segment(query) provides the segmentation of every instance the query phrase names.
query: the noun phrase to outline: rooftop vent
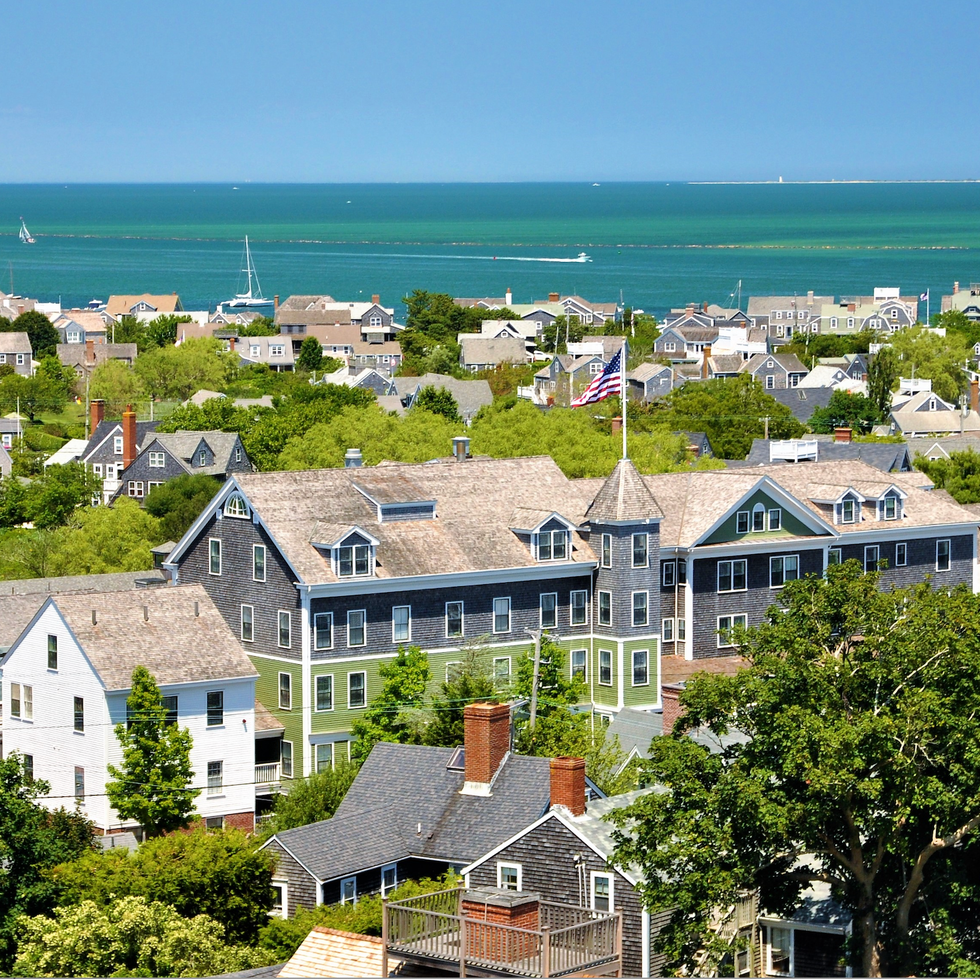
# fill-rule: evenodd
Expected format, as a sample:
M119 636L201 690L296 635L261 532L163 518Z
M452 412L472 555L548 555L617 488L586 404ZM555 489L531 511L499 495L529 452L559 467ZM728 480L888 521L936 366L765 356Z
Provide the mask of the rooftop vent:
M351 448L346 451L344 459L344 464L345 468L360 468L363 464L363 459L361 450L356 448Z

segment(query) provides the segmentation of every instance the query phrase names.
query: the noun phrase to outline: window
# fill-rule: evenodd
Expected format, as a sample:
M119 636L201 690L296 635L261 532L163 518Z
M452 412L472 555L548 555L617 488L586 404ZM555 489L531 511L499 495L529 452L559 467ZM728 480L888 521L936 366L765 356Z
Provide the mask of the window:
M775 317L778 320L782 319L782 311L776 311Z
M612 653L608 650L599 650L599 679L598 681L600 685L608 686L612 686Z
M381 888L381 894L384 898L388 893L396 888L398 884L397 875L397 864L392 863L382 867Z
M506 685L509 681L511 672L511 657L497 657L493 659L493 677L496 684Z
M123 436L115 436L113 440L113 451L115 455L123 455Z
M570 592L570 621L572 626L581 625L587 624L587 592L584 590L575 590Z
M864 569L866 573L878 570L879 554L879 547L876 545L864 547Z
M368 545L352 545L338 548L338 575L342 577L353 576L365 576L370 573L369 550Z
M207 464L207 451L202 449L198 455L198 467L205 467Z
M73 699L74 731L84 733L84 698L76 696Z
M22 754L22 761L25 779L30 785L34 780L34 759L32 754Z
M951 566L950 557L950 542L947 538L946 540L938 540L936 546L936 571L949 571ZM25 687L25 691L31 688Z
M332 648L333 642L332 638L333 618L333 613L318 613L314 615L314 648L319 650Z
M178 708L178 696L165 696L160 699L167 712L164 720L165 726L173 726L177 724L179 715Z
M85 783L84 768L76 766L74 769L74 795L77 800L83 800L85 796Z
M598 911L609 912L613 910L613 885L611 875L591 872L591 909Z
M738 560L720 561L718 565L718 592L746 591L747 567L747 559L739 559Z
M160 451L151 451L148 453L149 465L150 468L163 468L165 465L165 453Z
M354 647L366 645L366 614L364 610L353 610L348 612L347 617L347 633L348 631L347 643L349 647Z
M212 575L221 575L221 540L212 538L209 541L209 573Z
M394 642L402 642L409 641L411 637L411 607L407 605L393 607L392 612L392 637Z
M904 543L896 543L896 549L895 562L896 566L907 566L907 544L903 542Z
M597 593L598 601L598 625L611 625L611 593L606 591L600 591Z
M348 708L362 708L366 706L366 672L362 671L354 672L348 674Z
M445 604L446 624L446 638L457 638L463 636L463 602L449 602Z
M264 545L253 545L253 580L257 582L264 582L266 579L266 549Z
M562 560L566 559L567 543L567 531L563 530L543 531L538 534L538 560L542 561L549 560Z
M580 676L583 680L587 680L587 650L583 649L577 649L570 652L571 676Z
M283 357L285 348L283 344L273 344L275 345L270 345L269 349L271 357Z
M17 683L11 683L10 702L10 711L11 717L21 718L22 714L21 685Z
M634 687L639 686L645 686L649 684L649 673L648 669L649 657L649 652L646 650L637 650L632 652L632 661L633 673L632 684Z
M289 611L280 610L278 613L278 646L282 648L290 648L291 644L291 617Z
M589 365L591 375L596 375L601 374L604 368L602 362L594 362Z
M260 356L260 345L256 344L251 344L249 348L250 352L250 357L256 358Z
M553 628L557 628L557 593L540 593L540 627L544 629Z
M242 449L238 446L235 450L235 462L239 464L242 460Z
M677 580L678 584L682 585L686 584L686 577L687 563L686 559L679 559L677 562Z
M676 578L676 567L675 562L670 561L663 563L662 572L662 581L663 587L674 587Z
M315 683L316 687L316 711L328 711L333 710L333 675L321 675L316 677Z
M207 764L207 792L208 796L221 795L223 790L223 761L209 761Z
M217 691L209 691L207 694L207 727L213 727L222 726L224 721L223 714L223 691L219 690Z
M665 352L676 352L676 342L666 342L664 345Z
M752 516L752 532L763 532L765 529L765 508L762 503L757 503L753 509Z
M678 642L682 642L686 641L686 619L682 618L678 618L676 621L676 638Z
M601 534L601 566L604 568L612 568L611 553L611 534Z
M662 619L662 642L673 642L674 636L674 622L672 618Z
M776 508L768 510L769 526L769 531L777 531L781 529L781 509Z
M790 975L792 971L792 955L793 933L792 929L775 927L769 927L769 973L779 975Z
M280 741L281 761L281 776L288 778L293 778L293 745L291 741Z
M841 523L851 523L855 522L855 503L854 499L846 499L841 502Z
M315 745L315 756L316 772L320 772L329 769L333 767L333 743L322 743Z
M254 641L254 607L249 605L241 605L241 641L250 642Z
M833 565L839 565L841 562L841 548L837 547L833 548L830 548L828 552L828 566Z
M888 520L893 520L897 519L897 499L893 496L887 496L883 502L883 519Z
M24 684L21 688L22 692L22 702L23 720L33 721L33 686Z
M795 555L790 556L776 557L770 558L770 588L781 588L786 582L798 579L799 575L799 558Z
M648 534L645 533L632 535L632 566L635 568L644 568L648 566Z
M144 495L144 485L143 481L136 481L130 480L128 483L128 495L132 498L142 498Z
M162 485L163 485L162 481L148 481L146 485L147 489L147 494L151 493L154 489Z
M749 511L738 511L736 515L736 534L745 534L749 532Z
M522 889L522 866L518 864L498 862L497 867L497 884L498 888L519 891Z
M645 591L632 593L632 623L634 627L639 626L646 626L648 622L648 593Z
M730 647L734 644L732 633L736 627L747 628L747 615L743 613L732 615L722 616L718 618L718 648Z
M383 325L381 316L374 314L369 319L369 323L370 327L374 328L378 328Z
M56 635L49 634L47 638L47 669L56 671L58 668L58 640Z
M445 664L445 681L448 685L459 674L459 668L463 665L461 661L450 661Z
M279 708L283 710L291 710L291 674L286 672L279 672Z
M356 877L349 877L342 879L340 887L340 903L356 905L357 899L357 884Z
M765 381L766 381L765 385L766 389L771 390L775 388L775 379L774 375L766 375Z

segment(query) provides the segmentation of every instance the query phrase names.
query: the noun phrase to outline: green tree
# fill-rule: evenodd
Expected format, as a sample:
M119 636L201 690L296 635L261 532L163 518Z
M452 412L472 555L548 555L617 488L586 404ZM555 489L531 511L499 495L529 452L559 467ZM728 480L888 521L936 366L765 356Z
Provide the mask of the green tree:
M134 370L148 390L162 398L185 400L200 389L221 391L234 376L237 370L238 359L234 354L224 353L220 342L212 338L193 338L185 341L179 346L154 347L141 354L135 363Z
M880 350L870 361L868 368L868 397L876 409L879 419L883 420L887 418L890 410L892 391L898 380L899 375L897 358L894 350L888 346Z
M811 416L808 424L812 431L819 433L832 433L837 426L847 426L860 433L869 432L873 426L881 420L877 406L871 399L863 395L842 390L834 390L826 407L816 409Z
M946 490L960 504L980 503L980 454L972 450L951 453L948 459L929 460L920 455L914 460L915 467L925 473L933 482L936 488Z
M67 393L62 384L55 381L45 374L39 372L31 377L17 374L9 375L0 380L0 411L10 412L18 409L33 422L38 414L45 412L61 412L67 403Z
M453 747L464 743L464 713L466 705L475 702L498 702L502 692L495 683L487 649L478 643L464 648L461 652L462 659L440 685L439 693L433 696L430 707L429 720L424 731L424 743L433 746Z
M54 919L42 915L21 919L21 937L13 974L24 976L201 976L223 974L270 964L272 956L265 950L227 944L224 927L204 914L187 920L166 904L148 901L142 896L126 896L102 908L91 900L75 906L56 909Z
M975 839L980 816L980 689L974 679L980 669L980 601L966 586L933 590L928 584L883 592L874 573L866 575L855 561L787 585L762 625L737 637L747 667L734 676L696 674L680 697L686 713L670 736L654 738L645 777L663 786L621 813L616 861L642 868L644 902L650 910L671 911L670 921L656 942L674 967L692 968L702 947L718 956L726 951L713 936L714 912L735 904L742 890L759 890L761 907L770 914L791 915L811 881L829 884L834 898L853 915L852 963L858 975L974 974L980 962L980 937L968 907L980 901ZM696 728L740 732L745 737L714 753L684 735Z
M284 830L328 819L335 814L360 768L356 764L338 761L335 766L326 768L303 779L293 781L289 792L278 795L275 800L272 818L261 827L264 839Z
M203 913L221 924L230 943L254 944L268 919L273 897L271 882L275 861L270 851L259 849L260 840L239 830L209 831L199 827L190 833L174 833L146 840L132 853L122 848L89 852L77 859L52 868L48 876L58 888L60 906L75 905L89 900L104 908L119 898L132 895L167 904L187 919Z
M151 345L147 342L146 323L135 316L127 314L119 318L109 329L108 340L113 343L135 343L140 353L145 350Z
M380 741L416 744L421 743L425 718L423 712L427 688L431 677L427 656L419 647L412 646L407 649L400 647L394 659L381 665L378 672L383 682L381 692L371 700L366 710L355 719L351 727L351 759L359 764L366 759L374 745Z
M955 403L959 396L966 388L966 376L963 368L970 355L970 349L963 334L951 331L943 337L923 327L914 327L899 331L891 337L890 344L899 361L902 376L912 376L932 379L932 390L941 398Z
M239 336L274 336L280 333L279 327L275 323L273 319L268 317L257 317L246 326L239 330Z
M194 774L190 759L192 740L189 730L167 720L168 712L154 678L145 667L139 666L133 671L131 691L127 699L127 721L116 725L114 730L123 752L122 766L107 765L112 780L105 785L107 798L122 820L135 819L149 837L187 827L194 810L194 800L201 790L190 787Z
M20 314L12 322L8 320L0 321L0 329L15 332L23 332L27 334L31 344L34 359L39 360L43 357L56 354L56 348L60 338L58 333L48 317L42 313L35 310L31 310Z
M93 371L89 383L89 398L105 401L106 413L111 417L120 417L128 405L135 405L147 400L147 390L142 380L131 367L119 360L112 359L101 362Z
M821 358L837 358L854 353L868 354L870 344L881 340L875 331L863 331L854 335L797 333L791 342L780 348L784 353L794 353L808 367L813 368Z
M179 324L192 322L190 316L175 314L164 314L149 322L146 326L145 331L146 345L161 347L174 344L177 338Z
M421 389L413 403L413 409L428 411L434 414L440 415L452 424L459 424L462 420L459 414L458 406L452 395L445 387L436 388L430 385Z
M567 352L567 342L578 343L585 337L586 327L581 322L578 316L572 316L558 315L553 322L544 326L538 347L545 352L562 354Z
M321 364L323 360L323 353L321 344L315 337L309 336L302 343L297 361L297 367L302 370L312 372L320 369Z
M960 334L969 347L973 347L980 339L980 323L969 319L961 310L949 310L945 312L933 314L931 318L931 326Z
M79 507L90 507L92 499L100 494L103 482L81 463L68 463L47 468L42 475L32 481L27 490L25 504L25 516L39 529L61 526L67 523Z
M211 500L221 485L221 480L205 475L183 474L152 489L145 500L145 510L160 521L160 533L168 540L179 541Z

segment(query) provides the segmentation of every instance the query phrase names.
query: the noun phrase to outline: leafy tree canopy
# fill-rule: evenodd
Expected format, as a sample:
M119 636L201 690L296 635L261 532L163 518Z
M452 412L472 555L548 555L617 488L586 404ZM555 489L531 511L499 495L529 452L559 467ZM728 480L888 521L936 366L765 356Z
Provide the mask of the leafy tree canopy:
M335 813L351 785L359 769L358 765L339 761L332 767L328 767L301 780L294 780L289 792L276 796L272 818L261 827L264 839L284 830L328 819Z
M193 777L190 755L192 740L189 730L167 721L167 711L154 678L145 667L139 666L133 671L131 692L127 699L127 722L117 724L114 730L124 753L121 766L109 764L107 768L112 780L106 784L107 799L122 819L135 819L149 837L187 827L194 810L194 800L201 790L190 787Z
M424 731L424 743L433 746L453 747L464 743L464 713L466 705L475 702L497 702L502 692L494 680L489 652L478 643L465 647L461 652L462 659L439 686L439 692L432 698L430 715Z
M813 368L820 358L839 357L853 353L868 353L870 344L880 339L874 331L864 331L852 335L796 333L792 342L780 348L783 352L795 354L808 367Z
M0 481L0 526L13 526L30 521L39 529L65 525L81 506L90 506L92 498L101 492L101 480L79 462L48 467L26 486L17 480Z
M150 491L145 501L145 510L160 521L160 532L168 540L179 541L213 497L222 484L216 477L198 474L184 474L166 482Z
M836 427L843 426L852 428L855 432L866 433L881 420L878 409L867 396L835 389L826 407L815 409L809 421L809 426L815 433L832 433Z
M671 735L654 739L645 775L666 790L647 795L616 818L629 830L618 837L616 860L643 868L642 892L648 909L672 912L657 944L675 966L693 970L698 951L726 952L711 935L715 909L734 906L741 891L759 889L762 909L771 914L791 915L811 881L829 884L834 898L853 915L852 964L859 975L974 974L980 965L980 939L973 910L980 899L976 834L980 821L980 708L980 600L966 586L933 590L928 584L885 592L855 561L828 568L826 578L810 577L788 584L762 625L740 635L739 651L749 665L735 676L697 674L680 696L686 713ZM715 753L683 735L692 728L741 732L744 738Z
M265 950L227 944L224 928L205 914L187 920L166 904L148 901L142 896L126 896L103 907L90 900L72 907L56 909L54 919L41 915L22 919L20 944L13 975L26 976L202 976L223 974L270 964L273 956Z
M459 414L457 403L450 392L444 387L436 388L435 386L429 385L420 390L413 403L413 410L427 411L443 417L452 424L460 424L462 420Z
M239 329L239 336L274 336L279 334L280 332L273 319L268 317L258 317L246 326Z
M233 354L224 352L219 341L212 338L193 338L184 341L179 347L175 346L154 347L141 354L135 363L133 369L148 391L153 392L154 396L166 399L185 400L199 389L221 390L236 374L239 359Z
M0 319L0 332L22 332L27 333L31 345L33 358L39 360L43 357L56 354L56 348L60 338L57 330L46 315L36 310L31 310L20 314L12 321L5 318Z
M918 455L914 462L915 467L928 475L938 489L943 489L950 493L958 503L967 504L980 502L980 454L972 450L951 453L948 459L930 460Z
M128 405L135 405L148 400L147 388L143 380L131 367L119 360L110 359L96 366L92 373L89 383L89 398L105 401L106 414L110 417L120 417Z
M970 320L961 310L949 310L949 311L933 314L931 318L931 326L939 328L943 328L950 332L954 332L960 334L968 346L972 348L980 339L980 323Z
M882 421L887 418L891 405L892 391L899 379L898 361L895 351L890 347L884 347L871 359L868 368L868 397Z
M18 374L9 374L0 379L0 412L9 413L18 410L33 422L38 414L49 412L56 413L62 411L67 404L68 396L64 384L51 378L48 374L39 371L34 376L26 376Z
M932 390L941 398L955 403L966 386L964 367L972 351L963 333L951 331L943 337L923 327L914 327L899 331L891 337L890 344L898 360L901 376L911 377L913 369L915 378L928 378L932 380Z
M301 346L297 363L298 368L305 371L312 371L319 370L323 359L322 347L319 341L314 336L309 336L303 342Z

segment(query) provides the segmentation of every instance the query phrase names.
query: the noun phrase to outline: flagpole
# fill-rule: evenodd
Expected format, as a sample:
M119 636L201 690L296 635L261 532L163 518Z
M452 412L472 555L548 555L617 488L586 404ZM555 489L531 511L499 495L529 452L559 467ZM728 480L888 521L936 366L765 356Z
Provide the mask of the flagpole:
M626 369L626 361L627 357L626 350L627 346L625 338L621 349L621 362L620 366L621 378L622 427L623 454L622 457L625 461L628 457L627 450L627 392Z

